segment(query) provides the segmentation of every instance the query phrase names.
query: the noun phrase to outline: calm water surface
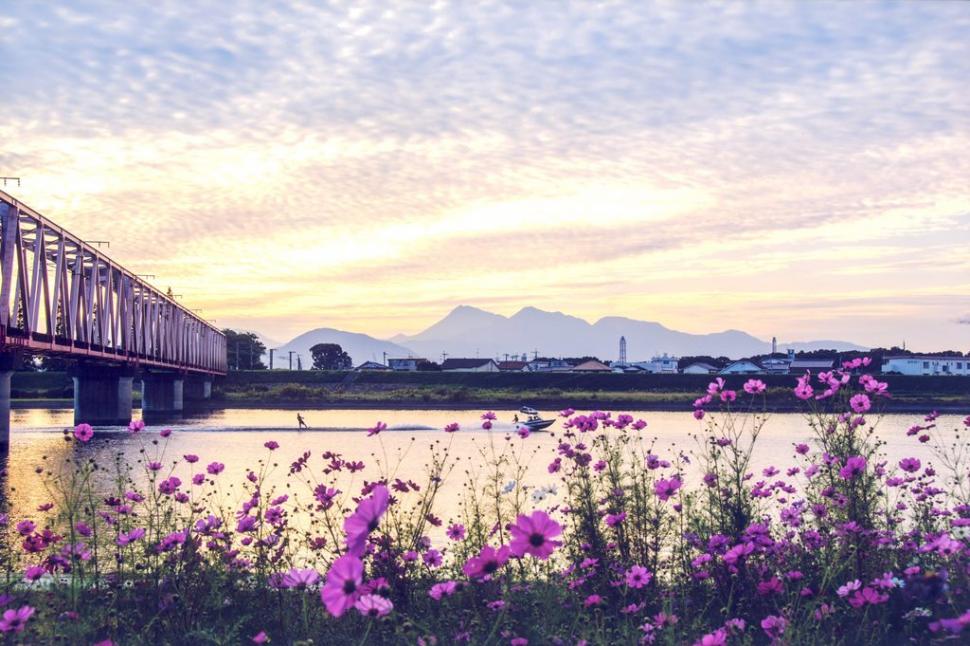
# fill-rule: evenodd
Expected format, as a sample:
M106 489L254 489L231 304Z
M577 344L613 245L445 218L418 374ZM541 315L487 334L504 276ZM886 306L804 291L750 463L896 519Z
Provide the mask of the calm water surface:
M63 440L63 430L73 425L72 409L22 409L11 411L11 448L6 460L6 476L0 484L0 494L6 498L14 515L27 515L52 497L41 485L34 468L43 462L55 463L67 457L93 457L103 464L111 464L119 451L131 462L144 458L143 450L165 452L162 461L169 465L186 452L201 456L195 470L212 461L223 462L227 470L217 478L226 488L227 503L235 505L242 494L228 483L241 481L250 468L255 468L259 459L270 457L263 443L273 439L281 445L269 461L280 465L269 475L269 483L282 490L290 484L290 492L300 489L287 474L289 463L306 451L312 451L310 479L323 478L321 453L332 450L345 458L364 461L368 468L356 477L356 484L344 482L347 491L364 478L375 479L374 461L385 460L396 468L395 475L419 481L429 457L428 446L447 447L459 464L447 481L435 512L447 520L458 516L458 500L466 472L483 468L482 452L500 451L511 442L528 466L519 485L534 487L556 483L556 477L548 473L547 466L553 458L559 421L552 428L553 433L536 433L523 440L511 434L514 411L497 411L498 421L491 432L480 429L480 410L363 410L325 409L301 411L311 430L296 431L296 411L280 409L235 409L215 410L184 418L167 426L174 430L167 443L157 435L164 426L150 427L135 437L120 428L100 428L91 444L80 446ZM753 467L759 469L772 464L782 468L794 464L792 444L810 440L811 433L802 414L781 413L770 416L756 447ZM671 454L697 446L691 435L704 429L688 412L630 412L650 425L640 433L657 444L654 452ZM891 464L906 456L914 455L926 461L930 450L905 434L906 429L923 419L917 415L890 415L880 419L878 435L887 442L884 451ZM390 427L379 438L367 437L363 431L381 420ZM941 416L937 422L942 429L961 426L962 416ZM194 468L181 462L174 470L187 484ZM456 420L463 429L455 434L444 434L441 429ZM309 493L304 487L298 497L308 501Z

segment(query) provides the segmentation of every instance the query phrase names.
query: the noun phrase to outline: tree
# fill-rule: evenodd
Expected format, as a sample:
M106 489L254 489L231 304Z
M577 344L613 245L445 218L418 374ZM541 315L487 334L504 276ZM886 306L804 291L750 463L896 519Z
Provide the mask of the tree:
M441 371L441 366L433 361L423 360L416 363L416 370L422 372Z
M240 332L230 329L224 329L222 333L226 335L228 368L232 370L259 370L267 368L260 359L266 351L266 347L259 339L257 335L251 332Z
M353 367L351 357L342 348L339 344L329 343L320 343L309 348L313 359L313 369L318 370L347 370Z

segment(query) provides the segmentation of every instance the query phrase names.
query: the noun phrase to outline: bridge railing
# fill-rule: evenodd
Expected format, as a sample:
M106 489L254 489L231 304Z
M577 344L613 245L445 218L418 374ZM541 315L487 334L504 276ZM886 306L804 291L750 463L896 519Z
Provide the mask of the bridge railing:
M4 192L0 190L0 346L25 348L40 352L201 373L222 374L226 372L226 340L221 331L112 260L101 252Z

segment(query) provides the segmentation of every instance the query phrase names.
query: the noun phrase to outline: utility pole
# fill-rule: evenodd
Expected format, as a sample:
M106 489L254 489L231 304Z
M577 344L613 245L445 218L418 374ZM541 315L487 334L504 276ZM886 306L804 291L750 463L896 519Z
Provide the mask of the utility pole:
M445 352L442 352L442 363L444 363L448 356L449 355Z

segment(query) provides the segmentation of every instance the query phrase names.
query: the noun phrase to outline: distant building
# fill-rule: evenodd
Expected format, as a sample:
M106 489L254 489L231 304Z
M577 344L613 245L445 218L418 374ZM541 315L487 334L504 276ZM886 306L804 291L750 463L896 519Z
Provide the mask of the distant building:
M718 368L709 364L701 362L696 362L690 364L684 368L682 372L685 374L714 374L718 372Z
M749 360L742 360L733 362L719 371L719 374L725 375L736 374L758 374L763 372L763 368L760 366Z
M392 369L388 366L374 361L366 361L355 368L356 371L389 371Z
M794 352L792 349L786 357L773 356L761 361L761 365L765 372L769 374L788 374L790 366L794 358Z
M388 365L391 370L398 371L417 371L418 364L427 361L423 358L409 357L407 358L388 358Z
M619 352L618 363L623 364L627 364L627 344L625 336L621 336L619 343Z
M773 355L777 353L777 338L773 336L772 338L771 347L771 354Z
M814 372L832 370L836 359L796 359L791 362L788 370L789 374L796 374L801 375L807 371Z
M612 372L612 369L601 362L596 360L589 360L578 365L572 368L572 372L582 372L586 373L599 372L605 372L607 373Z
M499 365L492 359L470 358L447 358L441 365L442 372L499 372Z
M518 372L527 370L528 362L525 360L509 360L498 362L499 370L503 372Z
M953 357L921 356L914 355L910 356L892 356L884 357L882 367L882 373L898 373L904 375L970 375L970 358L964 357Z
M655 374L676 374L678 371L678 365L679 361L677 357L669 356L666 353L661 356L655 356L649 361L644 361L629 363L622 367L627 371L626 368L634 368L640 371Z
M574 366L570 363L561 359L536 359L528 363L527 368L529 372L569 372Z

